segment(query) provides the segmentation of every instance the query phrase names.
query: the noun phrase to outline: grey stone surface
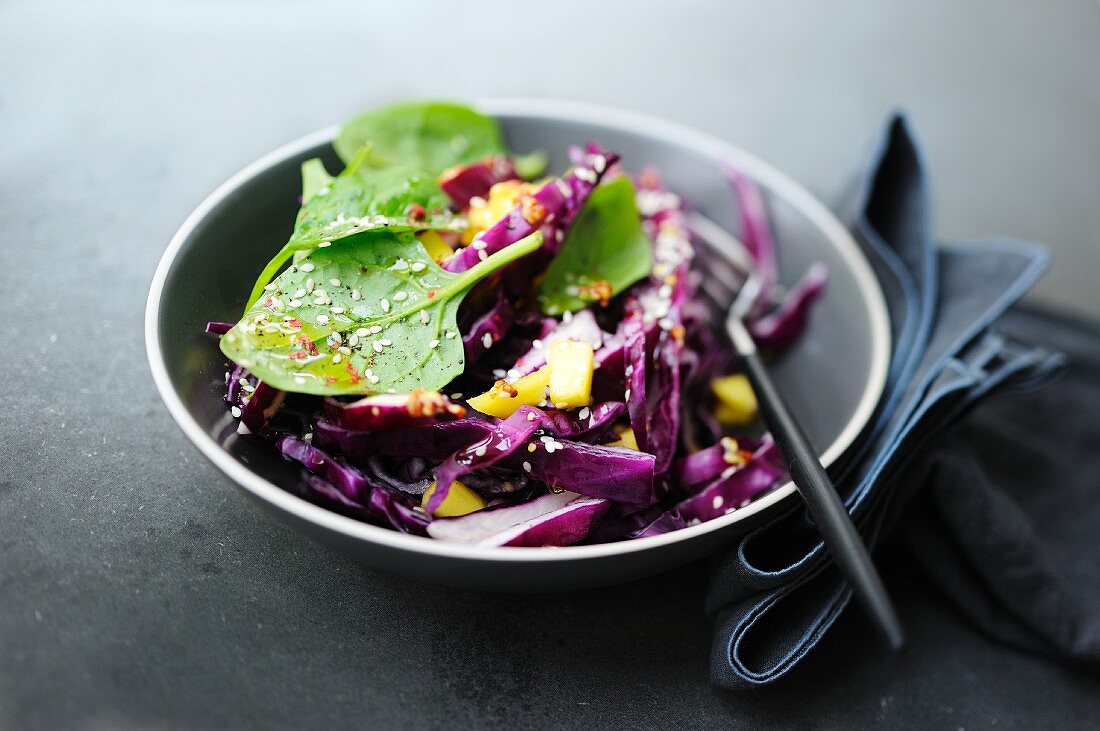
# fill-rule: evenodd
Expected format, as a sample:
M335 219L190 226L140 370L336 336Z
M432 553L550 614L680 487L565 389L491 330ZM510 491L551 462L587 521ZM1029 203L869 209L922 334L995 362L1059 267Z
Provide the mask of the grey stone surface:
M776 688L743 696L719 692L706 685L711 624L702 614L703 567L617 588L545 597L487 595L414 584L362 568L269 521L200 458L168 419L146 373L141 330L145 291L167 239L193 206L224 177L276 145L372 104L400 96L546 95L592 100L661 114L723 135L756 151L830 199L855 169L883 112L897 104L908 106L927 141L938 188L939 229L947 234L1003 232L1052 242L1059 262L1040 295L1099 315L1093 231L1100 177L1098 4L1082 2L784 3L315 3L4 3L0 10L0 282L8 312L1 326L5 381L0 402L0 728L455 727L548 728L651 727L1020 727L1083 726L1100 716L1098 680L985 643L914 579L891 578L914 642L908 654L886 657L855 612L799 672Z

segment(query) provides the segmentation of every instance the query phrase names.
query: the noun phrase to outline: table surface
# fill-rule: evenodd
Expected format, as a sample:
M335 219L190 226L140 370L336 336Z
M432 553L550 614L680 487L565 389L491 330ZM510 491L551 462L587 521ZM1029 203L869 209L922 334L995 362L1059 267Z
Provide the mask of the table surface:
M850 613L807 663L778 686L744 695L718 691L706 683L711 624L702 613L703 566L616 588L551 596L488 595L417 584L363 568L268 519L200 457L171 422L152 387L143 355L142 318L147 283L172 231L205 194L236 169L274 146L371 104L402 96L544 95L598 101L657 113L715 132L758 151L830 201L854 172L884 111L899 103L913 111L937 177L938 230L950 235L997 231L1050 241L1062 259L1040 295L1100 315L1088 247L1100 183L1098 44L1100 6L1094 2L879 3L679 3L652 7L569 2L537 7L474 1L463 3L318 4L196 3L0 4L0 283L13 314L0 327L7 351L0 432L0 728L452 727L821 727L1071 727L1100 717L1100 681L988 643L916 578L890 577L913 647L899 658L885 655L857 613Z

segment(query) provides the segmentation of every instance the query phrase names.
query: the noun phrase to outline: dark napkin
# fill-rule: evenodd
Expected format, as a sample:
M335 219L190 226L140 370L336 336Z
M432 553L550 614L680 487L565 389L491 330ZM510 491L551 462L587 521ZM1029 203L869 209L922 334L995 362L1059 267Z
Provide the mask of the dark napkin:
M927 482L930 447L978 403L996 392L1024 391L1045 383L1064 365L1061 355L1019 342L994 328L995 321L1041 276L1049 259L1037 245L1002 238L936 247L932 237L928 188L919 150L904 117L890 119L855 196L853 231L880 280L889 307L894 345L886 388L874 418L859 440L830 473L871 550L883 540L914 493ZM727 688L770 684L794 667L817 643L851 601L852 593L834 566L804 508L797 503L786 514L746 535L715 561L706 609L717 618L712 658L712 681Z

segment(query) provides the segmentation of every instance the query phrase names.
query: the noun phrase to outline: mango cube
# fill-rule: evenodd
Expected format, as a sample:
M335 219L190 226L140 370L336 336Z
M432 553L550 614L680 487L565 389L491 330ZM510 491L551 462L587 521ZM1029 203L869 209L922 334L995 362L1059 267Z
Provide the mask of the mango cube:
M469 407L487 415L503 418L510 416L522 405L539 406L546 398L546 391L550 376L550 367L544 367L511 383L499 381L488 391L468 400Z
M454 252L451 247L437 231L421 231L417 236L427 252L432 259L439 261L448 257Z
M523 196L532 194L538 189L536 185L517 180L498 182L491 187L487 199L475 198L471 200L467 214L469 227L464 236L464 242L469 243L475 234L490 228L507 215L520 201Z
M624 447L635 450L639 449L636 438L636 436L631 427L627 426L617 426L613 429L618 436L617 440L607 443L606 446L617 447Z
M718 400L717 406L715 410L715 418L722 424L726 426L743 426L749 424L756 418L758 409L756 398L748 378L743 374L734 374L712 380L712 389Z
M434 517L457 517L484 509L487 504L481 496L460 482L456 480L451 485L446 497L434 513ZM426 509L430 499L438 486L434 480L431 485L425 492L422 499L422 506Z
M585 406L590 403L594 364L594 353L591 344L574 340L557 341L549 348L548 365L550 371L549 386L550 401L556 408L573 408Z

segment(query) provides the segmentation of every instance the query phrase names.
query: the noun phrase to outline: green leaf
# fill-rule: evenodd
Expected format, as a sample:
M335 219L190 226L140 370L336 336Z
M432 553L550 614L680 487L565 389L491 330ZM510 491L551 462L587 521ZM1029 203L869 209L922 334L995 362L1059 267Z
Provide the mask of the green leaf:
M320 249L282 273L263 291L264 295L220 341L223 353L270 385L281 390L323 395L360 394L389 391L406 392L416 388L440 390L464 369L463 343L455 320L459 305L472 286L497 269L539 248L542 235L537 232L499 251L465 272L451 273L439 267L412 234L375 231L350 237L336 246Z
M537 177L545 171L549 163L549 156L543 151L537 150L525 154L512 156L516 172L520 177L526 180L531 180Z
M318 158L313 158L301 164L302 188L302 205L308 203L318 192L331 184L333 179L324 166L323 162Z
M404 165L422 169L434 176L454 165L465 164L506 151L498 122L464 105L444 102L405 102L365 113L345 123L332 144L342 159L349 162L366 142L374 146L366 165L373 167Z
M257 280L248 301L250 306L258 299L264 287L291 258L298 262L309 251L346 237L377 229L387 229L394 232L428 230L461 230L465 225L464 219L451 214L447 208L449 199L432 177L414 168L396 167L378 170L362 166L362 160L371 152L365 145L342 173L322 185L324 169L317 160L303 164L303 205L298 214L294 231L290 239L268 264Z
M540 302L544 312L551 315L578 311L600 298L587 293L591 285L607 282L613 297L651 272L652 260L652 246L641 225L641 219L636 205L634 187L627 176L621 176L596 187L570 227L560 250L547 269L540 285Z

